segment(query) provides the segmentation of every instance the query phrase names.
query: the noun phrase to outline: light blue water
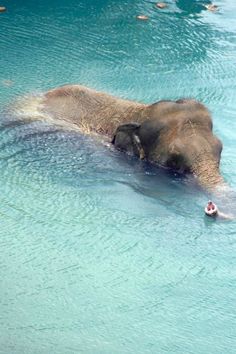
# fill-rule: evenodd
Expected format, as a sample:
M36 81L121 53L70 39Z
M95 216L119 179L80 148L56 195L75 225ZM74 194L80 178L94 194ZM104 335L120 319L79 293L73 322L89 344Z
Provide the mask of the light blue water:
M204 217L203 208L208 196L186 180L109 149L100 142L71 132L64 132L46 123L39 123L6 125L12 118L4 108L26 93L38 93L64 83L79 83L126 98L149 102L165 98L194 97L204 102L211 110L214 121L214 130L224 143L221 167L222 174L231 186L236 190L236 96L236 3L232 0L217 1L221 11L214 13L206 12L199 1L169 1L169 9L162 11L156 9L150 2L125 0L47 1L6 0L1 3L9 9L0 15L0 98L1 102L0 151L0 353L8 354L81 353L90 354L161 353L228 354L236 352L236 315L235 302L236 280L236 222L215 222ZM148 14L149 22L138 22L134 17L139 14Z

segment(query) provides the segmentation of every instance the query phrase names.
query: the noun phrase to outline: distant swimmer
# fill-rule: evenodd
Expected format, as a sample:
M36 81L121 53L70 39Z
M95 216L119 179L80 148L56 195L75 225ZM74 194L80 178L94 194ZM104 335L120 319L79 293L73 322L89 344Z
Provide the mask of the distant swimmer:
M160 9L163 9L167 7L167 4L163 2L158 2L157 4L156 2L156 7Z
M140 20L145 21L149 19L148 16L144 15L138 15L137 14L136 19Z
M207 4L209 5L205 5L206 9L210 11L214 12L218 10L218 6L213 4Z
M227 215L219 211L216 205L216 204L209 200L205 208L205 213L207 216L214 217L214 218L217 217L224 219L226 219L230 220L234 219L233 216Z
M6 7L2 6L0 6L0 12L5 12L6 11Z

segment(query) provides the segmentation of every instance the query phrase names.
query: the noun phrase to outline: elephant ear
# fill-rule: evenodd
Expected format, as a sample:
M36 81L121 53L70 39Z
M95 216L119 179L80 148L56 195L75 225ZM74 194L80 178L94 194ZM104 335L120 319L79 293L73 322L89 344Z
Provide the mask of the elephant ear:
M118 127L113 138L112 143L113 144L114 144L116 148L120 150L136 156L142 159L146 156L145 155L139 136L140 124L136 123L131 123L127 124L124 124Z

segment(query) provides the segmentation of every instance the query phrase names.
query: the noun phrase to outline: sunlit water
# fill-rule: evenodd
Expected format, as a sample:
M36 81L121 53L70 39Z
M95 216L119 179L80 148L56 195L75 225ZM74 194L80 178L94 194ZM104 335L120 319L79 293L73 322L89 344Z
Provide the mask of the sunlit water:
M157 10L152 2L126 0L42 1L11 0L0 3L8 8L8 12L0 14L0 98L2 111L0 120L0 282L1 286L0 309L0 353L8 354L81 353L90 354L161 353L228 354L236 352L236 309L235 304L236 282L236 223L210 220L203 216L203 208L209 196L187 179L156 168L115 151L101 141L69 131L64 131L46 122L20 123L9 113L11 104L24 94L37 94L64 83L79 83L126 98L147 102L152 102L165 98L194 97L205 103L212 112L215 132L224 144L221 167L222 175L236 191L236 82L236 4L234 0L217 1L221 11L213 13L204 10L203 1L169 1L168 10ZM140 14L149 15L149 22L138 22L135 17Z

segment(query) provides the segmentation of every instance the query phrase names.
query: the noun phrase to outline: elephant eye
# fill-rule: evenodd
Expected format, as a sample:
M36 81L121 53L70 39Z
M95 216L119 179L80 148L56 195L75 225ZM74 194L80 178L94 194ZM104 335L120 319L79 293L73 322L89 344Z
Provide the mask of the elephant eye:
M180 154L174 153L176 154L171 154L167 162L167 166L175 170L177 170L183 172L188 171L188 168L184 161L184 157Z

